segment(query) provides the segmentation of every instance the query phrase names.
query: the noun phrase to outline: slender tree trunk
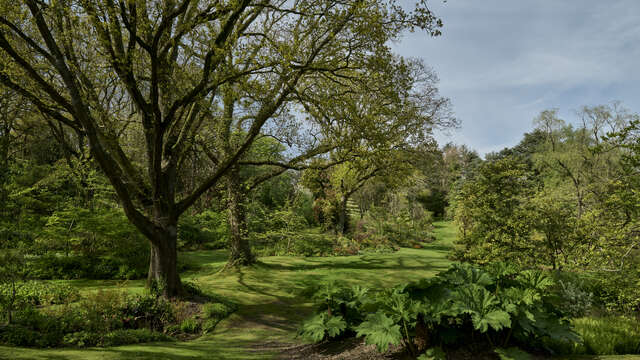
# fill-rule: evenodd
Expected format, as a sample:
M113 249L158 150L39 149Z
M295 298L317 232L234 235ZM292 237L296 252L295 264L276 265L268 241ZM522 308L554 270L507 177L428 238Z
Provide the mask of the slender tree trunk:
M6 188L6 184L8 179L9 167L9 130L6 126L1 130L0 139L0 217L4 217L6 214L7 202L8 198Z
M348 232L349 226L349 216L347 212L347 207L348 197L342 197L339 203L338 214L338 220L337 229L340 236Z
M156 285L161 289L164 296L171 297L182 295L182 287L177 266L177 218L166 214L161 210L157 208L154 211L154 222L156 223L158 231L154 232L152 237L149 237L150 243L150 262L148 276L148 286Z
M246 218L246 214L245 197L240 188L237 170L232 170L228 176L227 185L227 196L228 216L230 235L230 242L229 246L230 252L228 265L233 266L244 266L253 264L256 260L251 248L248 238L248 228Z

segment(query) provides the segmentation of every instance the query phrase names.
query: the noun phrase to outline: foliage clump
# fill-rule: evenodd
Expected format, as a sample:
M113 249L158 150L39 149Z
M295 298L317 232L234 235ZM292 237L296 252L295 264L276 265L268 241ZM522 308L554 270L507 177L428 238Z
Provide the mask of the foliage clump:
M415 356L431 347L454 348L458 346L521 346L528 349L544 351L547 339L578 343L582 343L563 313L551 306L549 293L555 282L548 274L538 270L527 270L516 272L512 267L502 264L486 269L467 264L455 264L449 270L439 273L436 277L386 289L371 289L330 282L314 289L312 297L318 304L318 313L302 325L300 334L316 342L346 336L364 337L367 343L376 345L379 351L386 351L390 345L403 345L407 351Z
M57 307L36 307L30 303L21 303L15 312L11 322L0 327L0 344L30 347L50 347L73 346L77 347L96 346L112 346L157 341L171 341L177 338L192 338L215 328L216 324L236 309L230 304L208 303L204 305L188 301L170 300L153 294L133 295L117 291L99 291L88 295L77 303L70 303L76 299L69 298ZM215 319L215 323L207 322L210 318Z

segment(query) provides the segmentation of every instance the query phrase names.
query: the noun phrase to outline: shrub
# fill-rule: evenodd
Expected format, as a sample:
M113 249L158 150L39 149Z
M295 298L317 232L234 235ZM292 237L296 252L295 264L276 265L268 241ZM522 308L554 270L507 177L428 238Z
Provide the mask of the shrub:
M30 261L31 276L36 279L46 280L53 279L134 279L143 278L148 270L143 266L144 262L139 259L127 258L123 256L118 257L114 256L94 256L78 255L60 256L50 253L36 258Z
M592 306L593 300L593 293L584 290L578 283L566 280L557 280L557 295L560 300L555 305L561 312L572 318L576 318L585 316Z
M58 284L49 282L31 281L28 281L16 284L16 300L15 307L19 308L28 304L33 306L59 304L65 304L79 300L80 296L78 290L68 285ZM12 289L10 284L0 284L0 298L11 296Z
M226 216L226 212L222 211L218 212L208 210L196 215L188 215L181 217L178 229L178 245L181 250L216 249L220 249L226 246L229 233Z
M122 315L128 324L127 327L138 328L146 328L161 331L165 325L174 321L175 317L171 304L164 298L151 295L139 295L130 299L121 310Z
M266 256L283 256L287 255L310 256L324 256L333 255L336 244L336 238L332 235L320 233L279 230L268 230L263 233L251 233L251 243L255 245L256 251L259 255Z
M33 346L36 342L39 337L38 333L23 326L12 324L4 326L0 326L0 343L13 346Z
M100 345L105 346L113 346L161 341L170 341L174 339L164 334L147 329L123 329L121 330L115 330L104 335L101 340Z
M469 336L476 339L486 339L490 345L518 345L539 350L545 350L545 339L553 339L579 343L579 338L564 319L563 314L553 309L547 294L554 284L553 279L541 271L527 270L516 273L510 266L495 266L487 270L467 264L455 264L448 270L439 274L434 278L386 289L374 290L358 287L348 287L339 283L327 283L314 289L312 297L318 305L318 313L301 327L301 335L315 341L333 338L351 333L364 337L367 343L375 344L382 352L391 344L403 344L414 356L418 354L417 343L456 347L467 343Z
M92 346L98 345L100 341L100 336L96 333L89 332L85 331L79 331L72 333L66 334L63 339L63 344L67 346L87 347Z
M172 304L163 298L147 295L132 296L119 291L99 291L90 295L78 305L39 310L29 306L15 313L14 324L0 328L0 343L18 346L52 347L63 346L109 346L133 343L167 340L169 338L159 333L175 321Z
M592 285L595 301L604 306L607 310L624 314L629 315L637 314L640 310L640 286L638 286L638 280L640 277L640 262L636 259L632 265L622 271L618 272L608 272L595 274L594 284Z

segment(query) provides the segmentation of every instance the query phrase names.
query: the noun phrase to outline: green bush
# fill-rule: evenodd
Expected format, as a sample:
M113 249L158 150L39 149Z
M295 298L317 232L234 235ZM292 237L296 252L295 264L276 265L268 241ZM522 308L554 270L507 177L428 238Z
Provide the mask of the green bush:
M218 249L226 247L229 235L229 231L227 223L227 216L225 211L216 212L211 210L207 210L197 215L186 215L181 217L178 230L178 245L181 250Z
M37 309L30 305L14 313L13 323L7 327L0 328L0 343L11 345L42 347L73 346L106 346L153 341L162 341L168 339L158 333L176 322L172 304L163 298L150 295L129 295L123 292L111 291L99 291L89 295L81 303L47 309Z
M33 346L36 342L36 341L40 336L38 332L29 329L19 325L11 324L10 325L0 326L0 343L12 346L24 346L22 347Z
M114 346L130 344L163 341L172 341L172 338L164 334L147 329L122 329L120 330L116 330L108 333L103 336L100 341L100 345L109 347L110 346Z
M319 233L296 231L270 230L263 233L251 233L251 241L255 248L257 253L262 256L285 256L289 255L298 256L324 256L333 255L337 243L335 236L327 234Z
M454 264L449 270L439 273L436 277L390 288L374 290L358 287L349 287L339 283L326 283L311 289L312 297L317 304L318 313L302 325L301 335L315 341L353 334L364 336L366 343L375 344L380 351L385 351L390 344L403 344L410 353L417 356L417 337L421 338L423 342L454 348L468 343L470 337L480 340L484 339L492 346L521 346L541 351L545 350L545 340L550 339L579 342L579 338L559 311L553 309L548 294L554 284L552 277L538 270L528 270L517 272L510 266L500 264L484 269L467 264Z
M63 344L66 346L84 347L95 346L99 344L101 340L99 334L85 331L79 331L72 333L66 334L63 339Z
M48 282L30 281L20 282L16 284L16 298L14 306L20 308L28 304L33 306L59 304L65 304L79 300L80 296L78 290L68 285L59 284ZM0 308L4 302L1 299L12 297L12 284L0 284Z
M74 255L65 256L50 253L35 258L29 264L31 277L44 280L55 279L137 279L144 278L148 270L144 265L145 262L138 259L130 259L121 257L109 256L96 256ZM143 254L147 254L146 250Z
M127 322L127 327L140 328L146 328L161 331L165 325L174 321L175 317L171 303L162 297L158 297L151 295L138 295L127 302L121 310L123 321Z
M594 293L596 285L593 278L587 274L581 273L561 271L553 271L552 273L555 283L550 300L554 307L564 314L571 318L576 318L585 316L595 308L596 300Z
M629 264L623 271L617 272L610 272L594 274L595 280L594 279L593 289L595 301L610 311L621 313L631 316L640 312L640 284L637 279L640 279L640 260L635 259L633 264Z

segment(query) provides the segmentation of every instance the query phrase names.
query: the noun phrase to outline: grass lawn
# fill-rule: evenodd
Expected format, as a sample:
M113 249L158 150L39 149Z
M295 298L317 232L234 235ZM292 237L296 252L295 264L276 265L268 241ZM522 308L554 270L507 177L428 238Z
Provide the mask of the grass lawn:
M337 279L369 286L391 285L432 276L436 273L447 268L450 263L447 256L457 233L451 223L435 222L437 240L421 249L402 249L395 253L375 254L345 257L262 257L259 264L242 270L219 272L226 260L226 251L201 251L181 254L183 261L193 265L197 270L182 274L183 279L194 281L208 292L227 297L241 306L237 312L219 324L214 332L193 341L185 342L142 344L107 348L75 349L33 349L0 347L0 359L209 359L271 359L278 351L278 346L301 342L295 336L298 325L311 311L311 305L298 294L307 284L320 279ZM143 291L144 281L131 281L127 282L78 280L68 282L80 288L84 292L121 288L134 292ZM601 359L632 359L635 357L601 357Z

